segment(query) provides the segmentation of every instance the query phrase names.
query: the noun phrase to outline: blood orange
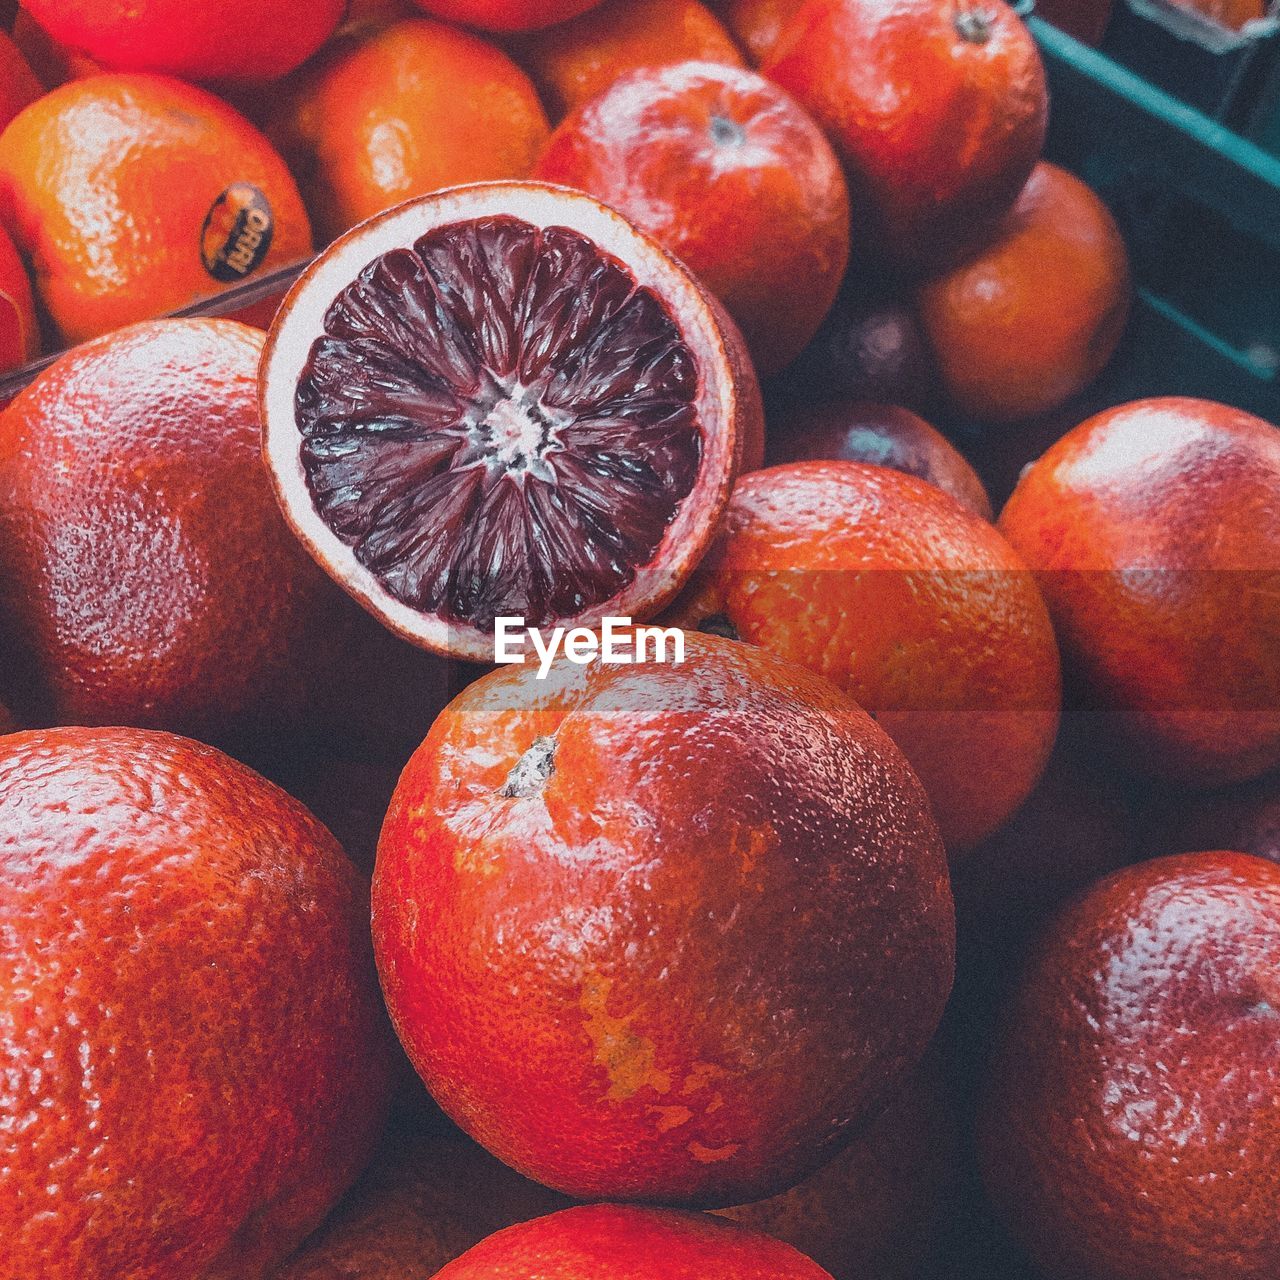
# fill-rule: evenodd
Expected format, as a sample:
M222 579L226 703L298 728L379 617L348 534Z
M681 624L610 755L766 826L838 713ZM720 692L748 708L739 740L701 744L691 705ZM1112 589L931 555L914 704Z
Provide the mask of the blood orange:
M952 976L952 906L944 855L923 790L901 753L871 718L824 679L752 646L690 633L683 663L554 667L544 680L533 666L502 668L476 682L444 711L401 777L379 841L373 904L375 946L389 1009L411 1059L444 1109L488 1148L525 1174L572 1195L723 1207L777 1193L813 1171L854 1136L856 1126L922 1054L939 1018Z
M392 629L425 647L473 659L492 658L494 618L519 615L530 626L595 623L605 615L648 617L675 594L709 543L759 411L759 388L707 293L663 248L591 197L536 183L492 183L452 189L401 206L343 235L312 265L284 301L268 339L261 379L266 454L283 508L305 545L334 578Z
M759 1232L704 1215L623 1206L595 1205L571 1209L504 1230L484 1241L438 1273L437 1280L831 1280L829 1273L788 1245Z

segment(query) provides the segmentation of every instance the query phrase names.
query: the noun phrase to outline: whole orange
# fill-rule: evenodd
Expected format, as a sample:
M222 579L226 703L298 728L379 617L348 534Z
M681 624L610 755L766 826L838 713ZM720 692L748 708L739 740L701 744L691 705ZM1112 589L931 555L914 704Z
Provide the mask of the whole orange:
M311 251L310 227L298 191L282 160L258 131L217 97L168 77L121 73L74 81L52 91L22 112L0 136L0 220L33 263L37 290L64 339L70 343L169 312L221 291L264 270L308 257Z
M926 788L943 837L952 853L968 848L1000 827L1026 798L1045 765L1058 725L1060 694L1058 657L1048 612L1022 560L990 524L923 479L884 467L844 461L792 463L745 475L737 484L716 545L669 616L679 624L731 634L807 667L831 680L872 713L905 754Z
M949 399L965 414L984 421L1008 421L1047 413L1084 389L1104 368L1120 342L1129 313L1131 286L1128 258L1120 232L1106 206L1084 182L1057 166L1041 162L989 246L943 276L928 281L918 292L919 313Z
M334 30L345 11L345 0L311 0L300 6L285 0L256 0L251 14L215 0L24 0L23 7L58 43L83 52L109 70L161 72L196 80L266 80L286 74L315 52Z
M20 257L9 236L0 228L0 375L20 366L40 353L40 333L29 279Z
M1075 428L1030 466L1001 515L1000 527L1038 576L1068 660L1101 727L1129 766L1205 786L1246 780L1280 763L1280 584L1280 431L1260 419L1222 405L1190 398L1140 401L1105 412Z
M708 8L697 0L607 0L579 18L526 38L520 45L518 56L529 69L555 119L608 88L621 74L642 68L652 68L687 61L707 61L742 67L743 59L731 36Z
M759 66L765 62L776 46L786 25L802 6L805 0L721 0L720 8L725 22L748 53L753 64Z
M1033 39L1005 0L809 0L787 24L763 70L802 103L826 130L848 167L855 208L867 242L901 267L916 268L948 260L983 236L1011 206L1039 158L1048 118L1044 70Z
M479 1241L504 1227L568 1207L567 1199L518 1175L454 1129L444 1133L422 1132L421 1127L407 1133L394 1128L388 1133L367 1172L335 1213L271 1279L281 1280L425 1280Z
M848 194L838 161L817 127L791 99L753 72L705 63L686 63L662 69L634 71L563 120L536 167L539 177L585 190L618 209L682 260L720 300L741 329L760 372L780 370L805 348L834 300L850 253Z
M9 34L0 28L0 132L24 108L43 94L44 88L24 56Z
M195 732L221 741L301 719L335 669L345 629L345 601L292 538L273 499L261 457L256 392L262 333L228 320L164 320L135 326L77 348L48 368L0 414L0 606L9 629L12 696L35 722L128 723Z
M871 719L828 683L760 649L690 633L682 662L578 666L562 660L541 680L534 665L503 667L472 685L445 710L402 775L381 835L374 879L374 945L392 1019L416 1067L445 1111L507 1164L571 1195L725 1206L781 1192L834 1155L922 1052L937 1023L952 977L952 907L943 852L922 789L901 754Z
M833 1280L827 1272L789 1246L764 1234L707 1215L615 1205L594 1205L570 1209L498 1232L440 1271L436 1280Z
M438 18L496 32L517 32L543 28L574 18L595 6L600 0L414 0L420 9Z
M1280 1227L1274 1210L1280 1187L1280 1018L1275 959L1280 950L1280 866L1241 853L1211 852L1156 859L1106 878L1066 910L1039 944L1011 1009L987 1087L980 1135L988 1187L1047 1280L1268 1280L1280 1273Z
M938 487L974 514L991 521L993 514L990 500L977 473L955 446L920 416L899 406L842 400L834 400L815 404L800 404L779 415L771 425L768 441L768 461L773 465L802 461L853 461L885 466L917 476Z
M0 739L0 1002L0 1047L7 1067L0 1094L7 1125L0 1175L0 1277L11 1280L261 1280L319 1222L360 1170L373 1146L386 1107L390 1057L369 953L365 885L328 832L284 792L212 748L151 730L74 728L22 733Z
M321 241L327 241L358 222L407 199L456 184L528 175L550 130L532 82L504 52L481 37L422 17L384 25L361 26L338 40L286 86L271 113L266 130L296 174Z

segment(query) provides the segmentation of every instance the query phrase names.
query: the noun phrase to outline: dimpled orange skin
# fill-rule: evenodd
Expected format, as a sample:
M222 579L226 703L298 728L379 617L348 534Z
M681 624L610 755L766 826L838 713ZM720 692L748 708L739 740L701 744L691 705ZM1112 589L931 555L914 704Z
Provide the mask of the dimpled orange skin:
M403 774L382 831L374 880L374 938L384 992L401 1040L438 1103L475 1138L518 1170L570 1195L722 1207L775 1194L806 1176L853 1136L852 1127L921 1055L940 1015L952 978L954 933L945 859L922 789L899 752L866 715L824 681L750 646L691 634L684 663L579 667L562 661L543 682L532 667L504 667L475 683L446 709Z
M829 401L821 404L796 406L779 419L768 440L769 462L774 465L799 461L841 460L870 463L918 476L946 492L969 511L989 521L993 518L991 503L980 478L962 454L943 435L915 413L896 406L854 401Z
M790 1191L763 1201L717 1212L788 1243L829 1271L836 1280L917 1280L936 1241L941 1219L956 1185L960 1158L959 1133L954 1106L931 1057L925 1068L914 1071L888 1104L840 1155Z
M518 1175L458 1132L400 1134L393 1125L365 1176L328 1220L271 1279L276 1280L425 1280L492 1232L569 1206L567 1199Z
M687 61L708 61L741 67L744 60L732 38L712 12L697 0L609 0L574 20L531 36L518 47L518 56L529 69L555 119L606 89L621 75L633 70L657 67Z
M1051 411L1085 388L1106 366L1122 337L1129 313L1132 292L1127 252L1116 223L1099 197L1082 180L1044 161L1038 165L991 245L947 274L923 285L918 294L919 314L951 403L964 413L984 421L1013 421Z
M988 1084L980 1134L987 1184L1048 1280L1270 1280L1280 1272L1280 1225L1274 1210L1280 1186L1280 1008L1275 959L1280 950L1280 867L1242 853L1210 852L1156 859L1108 877L1064 912L1040 944L1010 1011Z
M438 1273L436 1280L832 1280L829 1273L791 1247L764 1234L707 1215L618 1205L593 1205L570 1209L507 1229L488 1238Z
M196 80L263 80L285 75L317 50L334 30L345 13L345 0L309 0L300 6L285 0L256 0L251 12L214 0L26 0L22 6L57 42L83 52L109 70L159 72Z
M787 25L762 71L798 99L824 128L849 169L856 222L874 229L863 234L900 267L912 269L948 261L982 237L1012 205L1040 156L1047 123L1047 97L1044 70L1033 39L1015 12L1000 0L973 5L945 0L810 0Z
M34 358L40 351L40 332L32 292L25 268L15 247L6 233L0 228L0 374L14 369Z
M209 747L169 735L134 729L60 729L18 734L0 740L0 993L1 1111L8 1119L0 1185L0 1277L12 1280L259 1280L321 1220L367 1159L384 1116L390 1059L368 950L365 885L330 835L301 806L252 771Z
M272 113L266 129L298 178L321 240L327 242L358 222L407 199L456 184L527 176L548 136L550 127L531 81L503 51L479 36L422 17L358 28L334 44L287 85Z
M567 117L556 130L535 171L540 178L585 190L615 207L682 260L720 300L741 329L758 370L765 374L781 369L804 349L833 303L849 257L849 196L837 159L819 130L792 100L752 72L704 63L688 63L662 69L635 71Z
M1022 561L992 526L916 475L856 462L798 462L757 472L738 481L719 538L690 587L672 608L667 620L695 629L728 627L744 641L762 646L831 680L869 710L902 750L924 784L949 851L960 853L997 829L1025 799L1045 766L1057 730L1060 699L1059 658L1045 605Z
M1245 781L1280 763L1280 595L1280 430L1248 414L1206 400L1162 399L1135 402L1101 414L1073 429L1029 468L1000 516L1000 528L1037 573L1068 662L1082 680L1095 715L1130 767L1203 786Z
M271 207L274 237L255 274L308 257L311 251L310 226L293 178L264 137L236 112L210 93L167 77L119 73L75 81L54 90L26 109L0 136L0 221L32 262L37 290L68 345L141 320L165 314L230 287L210 274L202 260L202 228L217 199L233 184L248 183L262 191Z
M141 324L75 349L49 368L0 415L0 606L16 638L9 649L26 655L12 695L33 702L36 722L127 723L182 730L220 741L251 729L302 719L318 684L330 676L343 637L345 600L293 540L274 501L261 459L256 370L264 335L232 321L166 320Z
M495 32L518 32L539 29L569 20L593 8L600 0L413 0L421 10L437 18Z

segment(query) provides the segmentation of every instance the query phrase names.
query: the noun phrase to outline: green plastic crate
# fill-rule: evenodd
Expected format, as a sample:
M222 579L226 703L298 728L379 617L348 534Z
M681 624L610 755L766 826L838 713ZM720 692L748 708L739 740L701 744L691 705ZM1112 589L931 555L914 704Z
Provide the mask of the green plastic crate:
M1280 423L1280 160L1039 18L1028 19L1044 54L1050 77L1052 111L1048 156L1087 180L1108 202L1121 224L1134 264L1139 301L1131 330L1116 361L1087 398L1099 406L1147 395L1193 395L1222 400Z

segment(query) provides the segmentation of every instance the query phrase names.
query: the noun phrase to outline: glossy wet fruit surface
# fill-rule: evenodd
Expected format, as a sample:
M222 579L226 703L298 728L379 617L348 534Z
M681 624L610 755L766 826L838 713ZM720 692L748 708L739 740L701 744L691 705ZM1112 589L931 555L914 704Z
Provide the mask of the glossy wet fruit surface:
M623 1206L599 1205L572 1209L508 1229L489 1238L439 1273L438 1280L832 1280L827 1272L789 1246L761 1233L704 1215Z
M1029 468L1001 516L1000 527L1039 577L1067 658L1087 693L1091 710L1129 767L1206 786L1246 780L1280 763L1280 596L1276 592L1280 547L1280 515L1275 496L1280 477L1280 430L1256 417L1209 401L1158 398L1124 405L1094 417L1063 437Z
M502 49L480 36L420 16L402 21L363 23L335 41L274 94L265 129L298 179L321 244L401 201L460 183L526 177L549 136L548 122L531 81Z
M614 214L582 196L532 184L467 188L400 209L339 242L293 292L273 330L263 374L268 451L289 516L330 571L410 639L465 656L491 659L494 618L515 615L534 627L608 612L637 617L648 600L670 595L705 545L739 457L739 368L726 352L724 334L706 298L684 271Z
M1107 365L1124 333L1131 302L1131 282L1126 248L1114 219L1098 196L1078 178L1059 167L1041 161L988 246L946 274L923 285L918 294L919 314L952 406L978 421L1013 421L1052 411L1085 388Z
M992 519L992 506L979 477L957 448L920 416L897 406L856 401L830 401L813 405L800 405L776 419L769 434L769 462L773 465L802 461L852 461L884 466L918 476L946 492L969 511L985 519Z
M794 96L826 130L850 171L856 222L868 228L868 244L902 268L915 269L945 261L981 239L1012 204L1041 154L1048 117L1044 69L1030 33L1004 0L953 4L932 0L809 0L787 24L762 70Z
M345 601L295 543L275 504L261 459L256 372L264 335L232 321L166 320L139 325L79 347L50 367L0 415L0 585L9 664L6 679L16 703L35 723L126 723L193 732L220 742L302 721L319 689L333 677L347 627Z
M670 620L765 647L830 679L876 716L923 781L944 838L954 855L988 836L1025 800L1045 764L1057 730L1060 696L1058 655L1046 607L1025 564L994 529L936 487L904 472L855 462L798 462L745 475L735 488L717 543L669 614Z
M1280 1269L1280 1233L1274 1209L1280 1175L1280 1039L1275 960L1280 944L1280 867L1243 854L1222 852L1156 859L1107 878L1065 911L1039 946L1009 1016L985 1100L982 1135L988 1184L1047 1278L1064 1280L1266 1280Z
M777 372L802 352L832 304L849 257L849 194L835 154L817 127L789 97L752 72L704 63L686 63L661 69L631 73L563 120L536 167L538 177L585 190L622 212L666 246L718 297L740 328L761 374Z
M135 729L59 729L14 735L0 740L0 819L6 836L0 860L0 1027L0 1111L7 1119L0 1175L0 1275L6 1280L259 1280L317 1224L358 1173L384 1120L390 1059L369 952L366 887L331 836L295 800L225 755L186 739Z
M374 892L374 935L384 989L401 1040L436 1099L466 1130L514 1167L569 1194L725 1206L776 1193L821 1165L924 1050L951 984L952 922L944 856L920 785L895 747L869 717L827 683L750 645L690 635L683 664L576 667L563 662L543 681L532 667L505 667L475 683L444 712L402 776L380 840Z
M81 341L133 322L167 314L275 267L305 259L311 252L310 225L293 177L269 143L250 123L214 95L166 76L116 73L72 81L31 104L0 136L0 221L31 261L36 289L65 342Z

